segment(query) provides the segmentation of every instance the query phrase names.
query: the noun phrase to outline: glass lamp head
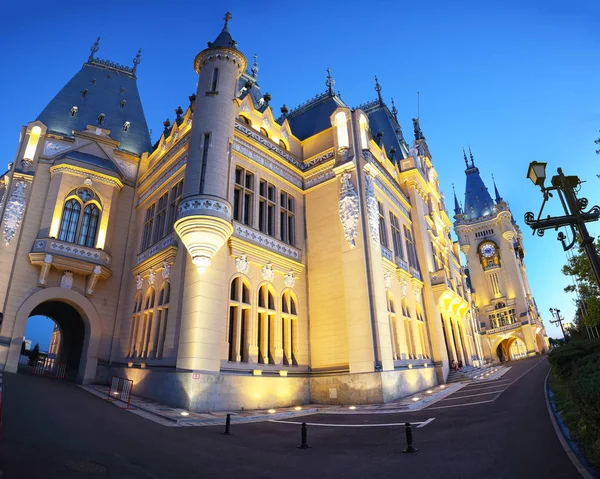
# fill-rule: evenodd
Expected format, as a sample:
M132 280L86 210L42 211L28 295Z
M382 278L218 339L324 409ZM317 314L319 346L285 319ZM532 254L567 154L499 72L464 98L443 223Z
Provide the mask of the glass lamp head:
M534 185L539 186L543 188L544 183L546 178L546 167L547 163L534 161L530 163L528 171L527 176L532 182Z

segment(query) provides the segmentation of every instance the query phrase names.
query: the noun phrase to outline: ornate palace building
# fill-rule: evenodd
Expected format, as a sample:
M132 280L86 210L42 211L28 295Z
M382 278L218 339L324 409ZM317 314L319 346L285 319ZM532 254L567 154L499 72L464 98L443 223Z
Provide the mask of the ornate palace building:
M270 104L270 95L259 88L257 59L251 66L228 31L229 13L221 34L194 58L199 84L186 109L177 108L174 122L165 121L161 139L152 146L137 86L138 53L131 68L97 58L98 41L84 65L31 124L23 127L15 160L0 178L0 313L0 368L16 371L25 324L31 315L45 315L54 319L61 334L57 362L67 364L67 374L81 382L106 382L112 374L131 378L136 394L192 410L253 409L315 402L349 404L387 402L445 381L453 358L470 366L494 355L487 317L488 300L472 265L470 274L476 289L477 319L471 313L472 298L459 257L459 245L450 239L451 227L432 158L418 120L413 120L414 141L405 141L393 102L389 110L376 81L376 99L352 109L334 91L334 80L328 72L325 91L292 111L284 106L276 119ZM527 285L521 267L520 238L511 222L504 203L498 204L489 224L497 222L503 237L481 236L500 251L488 256L502 261L496 269ZM492 304L521 322L536 320L528 310L529 289L509 289L498 278L499 292ZM479 235L479 220L461 214L457 229L466 255L489 275L487 263L474 257L484 250L466 231ZM541 349L534 340L525 343L527 355Z
M529 356L534 352L545 352L549 346L545 329L529 286L524 261L523 235L515 221L507 204L500 195L494 181L495 201L490 195L474 162L473 156L470 151L470 164L465 153L466 185L464 210L459 204L455 195L455 231L459 239L460 248L467 258L471 294L473 298L473 310L481 335L481 342L485 357L495 360L513 360Z

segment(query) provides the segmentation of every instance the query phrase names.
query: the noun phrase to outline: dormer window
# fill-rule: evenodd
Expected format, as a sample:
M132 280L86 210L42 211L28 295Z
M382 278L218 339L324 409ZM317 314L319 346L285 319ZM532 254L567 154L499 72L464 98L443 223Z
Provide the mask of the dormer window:
M120 92L123 93L125 92L125 88L123 87L121 87Z
M74 117L77 116L78 112L78 108L77 106L73 106L70 111L70 116Z
M124 131L128 131L128 130L130 126L130 122L128 121L126 121L123 125L123 129Z
M269 135L266 129L261 127L260 130L261 134L265 136L267 138L269 138Z
M282 140L280 138L279 143L280 147L281 147L285 150L287 150L288 149L286 143Z
M86 98L84 97L86 97L88 93L88 89L85 89L81 91L82 97Z
M104 125L105 115L106 114L102 113L98 116L97 121L97 123L100 125Z
M97 80L96 79L92 79L91 82L92 84L96 84Z
M106 76L107 79L110 79L111 78L111 74L109 72Z
M126 105L126 100L122 100L120 103L120 107L123 109Z

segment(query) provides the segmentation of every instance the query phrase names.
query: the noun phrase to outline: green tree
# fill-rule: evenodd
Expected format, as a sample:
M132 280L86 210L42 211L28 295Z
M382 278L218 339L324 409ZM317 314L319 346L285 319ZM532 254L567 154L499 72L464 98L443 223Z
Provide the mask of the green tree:
M36 343L36 344L29 354L30 362L33 364L35 364L39 356L39 344Z
M563 266L562 270L563 274L574 278L576 284L571 284L564 288L565 292L574 293L578 293L577 310L575 319L576 329L581 332L585 326L595 326L600 325L600 289L597 284L588 259L581 246L577 252L568 260L567 264ZM597 239L595 244L596 250L600 249L600 239Z

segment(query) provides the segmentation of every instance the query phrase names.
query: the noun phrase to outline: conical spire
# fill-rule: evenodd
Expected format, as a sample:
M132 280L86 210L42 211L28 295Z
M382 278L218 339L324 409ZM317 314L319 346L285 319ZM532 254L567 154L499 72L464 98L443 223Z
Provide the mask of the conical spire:
M376 75L375 77L375 89L378 95L378 98L380 105L383 105L383 102L381 92L382 88L378 81L378 79Z
M454 196L454 209L455 215L461 215L463 214L457 198L455 188L453 183L452 185Z
M498 204L503 201L503 199L500 195L496 185L494 176L492 173L493 185L494 183L495 198L496 204Z
M232 18L231 12L227 12L224 17L225 23L223 28L221 32L217 37L213 43L209 42L208 45L209 48L216 48L221 47L236 48L237 44L232 38L229 32L228 27L228 23Z
M467 219L474 219L493 214L495 205L490 195L487 188L480 176L479 168L475 167L472 153L469 147L471 163L470 166L467 162L466 177L465 204L464 209L464 214Z

